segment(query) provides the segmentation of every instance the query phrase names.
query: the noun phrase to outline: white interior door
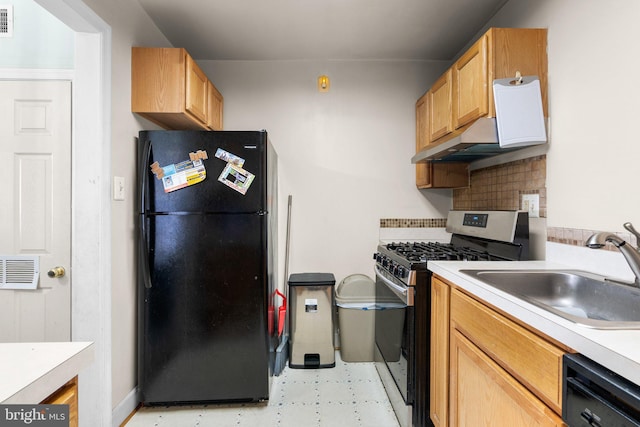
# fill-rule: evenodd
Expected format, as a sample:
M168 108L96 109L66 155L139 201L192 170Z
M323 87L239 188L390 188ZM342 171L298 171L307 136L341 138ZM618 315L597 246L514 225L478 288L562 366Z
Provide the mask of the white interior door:
M37 290L16 290L0 289L0 342L69 341L71 337L71 268L70 264L71 178L71 83L67 81L0 81L0 181L2 197L0 203L0 255L34 255L39 257L40 277ZM47 272L61 266L66 272L60 277L49 277Z

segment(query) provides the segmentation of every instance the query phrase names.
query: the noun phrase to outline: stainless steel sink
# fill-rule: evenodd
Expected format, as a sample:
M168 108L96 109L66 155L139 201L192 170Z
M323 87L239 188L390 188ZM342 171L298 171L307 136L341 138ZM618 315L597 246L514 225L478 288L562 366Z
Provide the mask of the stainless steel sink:
M460 272L580 325L601 329L640 329L640 289L605 280L604 277L581 271L565 270L467 270Z

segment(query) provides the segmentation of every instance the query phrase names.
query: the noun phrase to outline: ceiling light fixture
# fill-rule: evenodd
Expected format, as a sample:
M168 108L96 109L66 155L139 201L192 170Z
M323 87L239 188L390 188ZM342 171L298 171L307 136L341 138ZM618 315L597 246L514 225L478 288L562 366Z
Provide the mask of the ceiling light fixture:
M329 77L325 75L322 75L318 77L318 82L317 84L319 93L320 92L328 92L330 87L330 81Z

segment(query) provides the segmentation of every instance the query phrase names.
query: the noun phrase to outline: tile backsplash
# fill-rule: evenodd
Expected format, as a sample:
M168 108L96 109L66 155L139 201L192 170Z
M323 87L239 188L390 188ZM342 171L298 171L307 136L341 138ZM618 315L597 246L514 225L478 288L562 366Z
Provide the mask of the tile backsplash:
M541 221L536 221L535 227L531 227L532 240L540 247L544 246L545 241L583 247L586 240L597 231L580 229L555 227L546 227L547 206L546 187L546 155L543 155L471 171L470 176L470 184L468 188L453 189L453 210L513 210L522 209L521 200L523 194L539 194L539 210ZM446 227L446 218L389 218L380 220L380 229L411 229L442 228ZM634 246L638 245L637 239L630 233L615 233ZM603 249L611 251L618 251L613 245L606 245ZM542 250L540 257L535 259L545 259Z
M446 218L419 218L413 219L391 218L384 219L380 219L380 228L442 228L446 226Z
M458 210L514 210L521 209L521 199L523 194L539 194L539 216L546 219L547 209L546 184L546 155L534 157L476 170L470 172L470 187L453 189L453 209Z
M547 227L547 241L552 242L576 246L584 246L587 239L593 234L599 232L596 230L577 229L558 227ZM633 234L626 232L622 233L614 233L619 237L636 247L638 243L636 238ZM618 251L614 245L609 244L600 249L614 251Z

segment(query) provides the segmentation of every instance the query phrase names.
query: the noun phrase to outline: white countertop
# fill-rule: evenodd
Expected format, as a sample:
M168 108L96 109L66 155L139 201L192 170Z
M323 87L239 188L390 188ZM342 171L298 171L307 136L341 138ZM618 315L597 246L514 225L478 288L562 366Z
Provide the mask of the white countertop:
M7 404L35 404L39 403L78 374L83 369L93 361L94 355L93 342L41 342L39 343L0 343L0 403Z
M581 326L508 294L462 273L458 270L469 269L575 269L575 267L547 261L493 261L489 262L475 261L471 263L463 261L429 261L428 266L430 270L499 309L517 318L550 337L558 341L635 383L640 385L640 330L611 330L595 329Z

